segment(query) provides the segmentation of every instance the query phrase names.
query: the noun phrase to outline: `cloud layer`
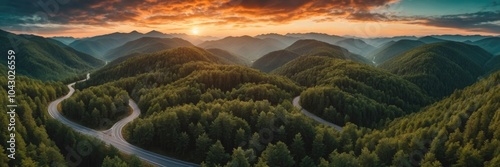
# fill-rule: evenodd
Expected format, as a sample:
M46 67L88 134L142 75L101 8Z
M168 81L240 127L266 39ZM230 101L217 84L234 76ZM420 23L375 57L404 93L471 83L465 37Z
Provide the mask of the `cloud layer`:
M500 33L500 10L463 14L426 17L414 16L401 16L379 12L390 4L396 3L400 0L218 0L170 0L166 1L160 0L59 0L17 0L8 2L0 7L0 28L19 29L30 27L37 27L55 30L70 29L79 25L105 27L112 27L118 25L130 25L140 27L153 27L162 25L183 26L187 25L196 26L218 26L222 25L238 27L286 24L298 20L311 20L319 22L329 22L339 20L343 20L359 22L368 21L379 21L410 22L407 24L415 24L439 27L466 29L472 31L495 33Z

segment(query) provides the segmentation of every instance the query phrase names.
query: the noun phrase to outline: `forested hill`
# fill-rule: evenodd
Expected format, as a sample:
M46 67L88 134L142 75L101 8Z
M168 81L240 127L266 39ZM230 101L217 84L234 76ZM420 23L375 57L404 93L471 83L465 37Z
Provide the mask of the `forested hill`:
M310 87L301 94L301 102L303 107L316 114L316 115L340 125L350 122L354 123L360 126L374 127L384 123L386 119L392 119L416 111L430 103L431 99L426 95L415 85L395 75L368 65L350 61L326 57L314 56L304 56L290 62L275 71L276 74L285 76L304 86Z
M124 135L128 141L138 146L181 159L197 163L205 162L209 164L226 164L228 160L224 153L243 146L241 144L250 140L253 134L258 141L258 134L260 129L270 126L269 120L278 118L286 114L289 118L294 108L290 101L304 89L292 81L284 77L264 73L244 66L226 65L222 59L200 48L192 47L182 47L150 54L146 54L132 57L122 62L114 64L95 73L89 81L76 85L84 91L95 88L90 86L103 84L126 90L132 98L136 101L142 112L140 118L134 121L124 129ZM263 146L280 141L286 142L283 134L278 137L265 142ZM296 123L292 126L307 128L310 133L311 122ZM301 129L290 129L290 140ZM262 149L255 153L256 158L261 155ZM289 122L302 122L301 117ZM252 145L246 144L245 150L249 149ZM278 123L273 125L283 126L283 122ZM280 131L284 132L284 125ZM210 151L212 146L214 151Z
M104 65L104 62L86 54L77 51L55 40L32 35L17 35L0 30L0 50L6 51L13 48L16 52L16 65L17 73L23 75L36 79L47 80L60 80L64 78L73 77L90 70ZM5 58L2 64L7 64Z
M16 78L15 91L16 89L16 112L15 131L15 146L16 150L15 159L8 159L7 155L12 153L6 149L11 145L5 141L11 141L7 127L0 134L0 140L5 142L0 142L0 166L21 166L26 167L49 166L68 166L72 165L85 166L101 166L106 163L123 164L129 164L129 166L136 167L148 165L144 163L137 157L120 154L116 148L111 147L96 139L81 134L74 131L51 117L47 111L47 107L51 101L66 94L68 90L66 86L59 82L43 82L22 76ZM9 114L0 114L0 123L3 125L8 125L10 119ZM1 87L0 94L2 97L7 97L7 87ZM77 153L83 144L87 149L85 155ZM0 99L0 105L7 106L9 103L6 98ZM0 80L1 83L7 83L6 75L1 75ZM78 157L80 159L67 159L67 157L74 158ZM7 112L3 109L2 112Z
M367 57L375 63L377 64L381 64L388 60L405 52L406 51L425 44L423 42L415 40L399 40L399 41L388 43L385 45L372 52L373 53L367 56Z
M500 166L500 153L497 148L500 148L500 129L498 128L500 124L500 93L500 72L496 72L487 78L482 80L467 88L455 92L450 96L426 108L422 111L396 120L389 124L386 129L373 131L372 133L360 138L356 143L363 143L357 146L355 152L360 152L362 148L373 151L377 154L382 165L409 166L487 166L493 167Z
M238 37L227 37L222 39L203 42L197 46L208 49L211 48L216 48L226 50L236 54L240 55L249 60L253 61L259 58L263 55L272 51L278 50L286 47L286 45L279 41L275 39L268 38L264 39L256 38L248 36L242 36Z
M265 55L253 63L252 67L260 70L266 72L270 72L275 69L280 67L285 64L301 56L323 56L336 58L341 59L348 59L353 60L359 62L370 64L368 60L361 56L351 53L347 49L316 40L300 40L291 45L283 50L272 52Z
M460 89L472 84L477 81L478 77L484 75L487 69L483 66L493 56L479 47L457 42L442 42L440 43L428 44L413 49L382 64L380 67L388 70L393 73L401 76L419 86L432 96L439 98L450 94L456 89Z
M122 78L131 77L140 74L166 73L171 74L181 75L183 69L181 67L185 64L191 62L201 62L227 64L235 64L226 58L215 55L204 49L196 47L177 47L179 48L170 49L148 54L141 54L122 60L120 59L110 63L105 67L96 72L90 80L84 83L90 85L99 85L108 82L114 81Z
M107 60L112 60L128 55L137 53L141 54L142 53L151 53L156 52L162 50L170 49L180 47L184 47L195 46L188 41L178 38L167 38L145 37L144 37L128 42L109 51L102 57Z

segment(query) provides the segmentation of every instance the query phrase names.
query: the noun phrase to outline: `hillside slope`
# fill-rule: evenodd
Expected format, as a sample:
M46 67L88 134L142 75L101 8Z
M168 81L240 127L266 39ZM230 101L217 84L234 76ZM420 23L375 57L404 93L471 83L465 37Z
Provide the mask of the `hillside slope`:
M328 43L315 40L299 40L293 44L283 50L272 52L263 56L259 59L253 63L252 67L260 70L265 72L269 72L280 67L285 64L301 56L323 56L336 58L341 59L349 59L355 61L369 64L370 62L363 57L357 55L350 52L346 49L341 47L329 44Z
M411 50L384 63L379 67L386 69L395 74L399 75L408 80L418 85L428 93L435 97L442 97L451 94L454 90L463 88L476 82L477 78L485 73L484 64L493 56L479 47L462 43L454 42L440 42L442 43L429 44L418 47Z
M178 47L184 47L195 46L189 42L179 38L165 38L147 37L143 37L136 40L131 41L124 44L108 51L103 57L105 59L110 61L124 56L132 54L151 53L162 50L175 48Z
M227 37L219 40L209 41L203 42L197 46L208 49L209 48L216 48L226 50L236 54L240 55L249 60L253 61L259 58L263 55L272 51L282 49L286 47L286 45L282 43L275 39L265 38L267 39L261 39L248 36L243 36L239 37Z
M497 55L499 55L500 53L500 37L490 37L492 38L487 38L473 42L473 43L471 44L476 45L481 47L492 54Z
M156 31L152 31L144 34L137 32L135 30L129 33L117 33L119 32L114 33L96 36L88 38L79 39L69 44L72 48L100 59L110 50L114 48L118 47L130 41L138 39L143 37L169 38L173 36Z
M47 39L42 37L30 35L17 35L0 30L0 50L5 50L14 49L16 51L16 69L17 73L23 75L42 80L58 80L69 77L73 77L84 72L104 65L105 63L89 55L77 51L72 48L52 39ZM14 44L10 42L15 40ZM7 59L2 60L6 61Z
M364 148L377 154L381 162L386 165L392 164L398 166L496 166L500 165L500 152L496 150L500 147L500 130L498 126L500 123L500 104L498 100L500 96L500 72L498 72L462 90L454 92L451 96L440 101L424 109L420 112L398 119L389 124L385 129L375 131L359 139L357 143L363 143L356 146L358 148Z
M372 61L377 64L381 64L390 59L403 53L404 52L414 48L426 44L420 41L410 40L398 40L400 41L393 42L383 46L382 47L377 49L367 56L367 57L371 58Z
M220 49L214 48L210 48L212 49L207 49L207 51L225 60L226 60L227 63L232 64L239 65L248 66L250 65L250 61L247 59L238 55L236 55L227 51Z
M342 47L345 48L351 52L360 55L365 56L371 52L376 49L374 46L368 44L362 40L358 39L355 39L349 38L337 42L334 44Z
M375 127L382 124L388 119L389 120L413 112L430 103L431 99L417 86L405 80L400 77L374 67L346 60L316 56L305 56L296 59L290 62L274 71L276 74L288 77L301 85L308 87L301 95L301 104L304 108L322 118L340 125L350 122L357 124L358 126Z

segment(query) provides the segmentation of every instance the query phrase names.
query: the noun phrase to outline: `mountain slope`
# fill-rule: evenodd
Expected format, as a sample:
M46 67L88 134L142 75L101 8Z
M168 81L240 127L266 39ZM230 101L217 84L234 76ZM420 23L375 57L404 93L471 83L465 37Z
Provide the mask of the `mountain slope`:
M485 73L484 64L493 56L479 47L462 43L454 42L440 42L442 43L429 44L418 47L406 52L403 54L387 61L379 67L386 69L395 74L400 75L412 82L418 85L428 93L435 97L442 97L451 94L455 89L459 89L472 84L477 80L477 78Z
M250 62L249 60L245 59L245 58L234 54L224 50L215 48L210 48L212 49L207 49L207 51L219 57L220 58L224 59L226 63L231 64L247 66L249 66Z
M315 40L299 40L293 44L283 50L272 52L263 56L259 59L253 63L252 67L260 70L265 72L269 72L291 61L300 56L323 56L336 58L341 59L348 59L359 62L366 63L371 63L363 57L352 53L345 49L341 47L329 44L328 43Z
M398 41L389 43L374 51L368 56L367 57L371 58L372 61L377 64L381 64L386 61L390 59L403 53L404 52L424 44L426 44L420 41L410 40L400 40Z
M71 37L52 37L50 38L58 41L66 45L68 45L78 39Z
M54 40L32 35L17 35L0 30L0 49L6 51L10 49L16 50L16 69L17 73L23 75L42 80L58 80L69 77L73 77L79 74L104 65L102 61L96 59L91 56L77 51L72 48ZM11 44L18 45L15 47ZM14 43L10 43L11 39Z
M152 31L148 33L144 34L140 33L136 31L133 31L129 33L114 33L87 38L76 40L68 45L73 48L84 53L86 53L97 58L101 58L110 50L126 43L130 41L138 39L142 37L149 37L168 38L172 36L155 31Z
M227 37L219 40L211 41L206 41L197 46L204 48L217 48L229 51L242 56L249 60L253 61L259 58L263 55L272 51L278 50L286 47L286 45L274 39L263 39L255 38L248 36L243 36L239 37Z
M179 38L166 38L144 37L141 38L128 42L107 52L103 57L104 59L109 60L113 60L127 55L139 53L152 53L157 51L179 47L184 47L195 46L189 42Z
M473 42L473 43L471 44L476 45L481 47L492 54L496 55L500 54L500 37L490 37L492 38L487 38Z
M337 45L347 49L348 50L353 53L367 57L366 56L366 55L376 49L375 47L366 43L362 40L358 39L349 38L336 42L335 45Z
M285 35L275 34L276 33L272 33L270 34L263 34L255 36L255 38L266 39L266 38L270 38L278 40L286 45L290 45L299 40L301 39L299 38L293 37Z
M488 70L488 74L494 73L495 72L499 70L500 70L500 55L497 55L492 58L487 62L485 64L486 69Z
M345 39L346 38L334 35L330 35L321 33L289 33L285 35L291 37L292 37L300 39L312 39L324 42L331 44L335 44L335 43Z
M382 130L375 130L369 134L362 137L358 142L363 144L356 146L360 148L366 147L368 151L376 152L383 166L396 163L403 163L397 166L406 166L412 164L419 166L496 166L500 165L500 152L496 151L500 144L500 130L498 126L500 123L500 103L496 100L500 98L500 71L482 80L462 90L455 91L451 96L440 101L424 109L420 112L395 120Z
M299 57L300 55L294 52L287 50L281 50L277 51L271 52L263 56L257 60L253 63L252 68L255 68L260 70L264 72L270 72L275 69Z
M274 73L280 75L285 76L304 86L310 87L301 94L301 104L304 108L322 118L339 125L343 125L348 122L352 122L359 126L372 127L376 127L382 124L388 119L392 119L415 111L428 104L431 100L418 86L395 75L368 65L358 63L346 60L317 56L304 56L294 60L275 70Z
M428 44L434 43L443 42L448 41L446 40L437 38L430 36L424 36L426 37L422 37L417 40L425 43Z

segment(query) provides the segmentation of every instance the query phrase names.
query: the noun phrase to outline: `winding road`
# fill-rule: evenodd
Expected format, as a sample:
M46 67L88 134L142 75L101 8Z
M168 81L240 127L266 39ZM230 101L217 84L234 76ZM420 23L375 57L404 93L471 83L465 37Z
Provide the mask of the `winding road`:
M305 109L299 104L300 100L300 96L298 96L293 99L293 105L301 110L302 113L312 119L323 124L334 128L339 131L342 131L343 129L342 127L327 121L311 113Z
M106 143L112 145L121 151L127 154L133 154L137 156L143 160L155 165L159 166L174 167L178 167L199 166L199 165L169 157L145 150L129 143L124 139L121 132L124 126L128 123L135 119L139 116L141 112L137 105L133 100L129 99L129 105L133 110L132 114L114 124L110 129L103 131L99 131L92 129L86 127L71 121L66 118L58 111L57 106L64 100L72 96L75 91L73 87L76 82L67 85L70 90L68 94L50 103L48 107L48 111L50 116L64 124L83 134L91 136L101 140ZM87 74L87 79L78 82L83 82L90 78L90 74Z

